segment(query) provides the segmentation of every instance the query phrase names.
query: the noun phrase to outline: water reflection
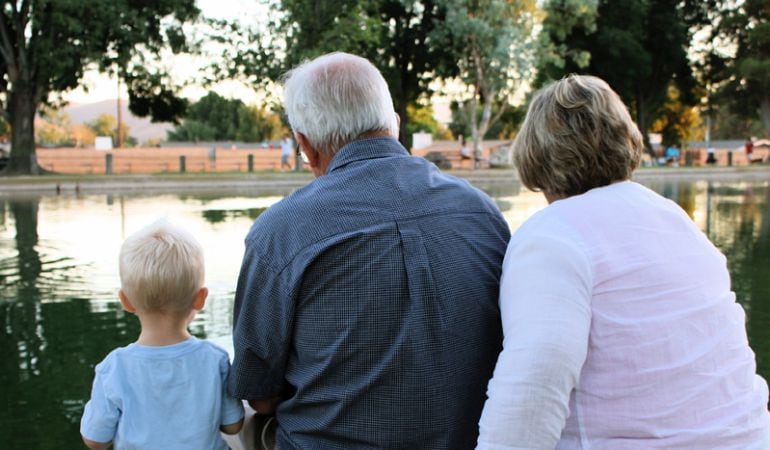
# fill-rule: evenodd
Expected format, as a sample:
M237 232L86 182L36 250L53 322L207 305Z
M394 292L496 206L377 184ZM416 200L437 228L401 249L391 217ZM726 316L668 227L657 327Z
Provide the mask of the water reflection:
M127 235L163 215L191 231L201 241L206 257L207 284L211 293L205 311L194 320L190 330L199 337L215 337L229 334L232 315L232 298L243 249L243 239L255 218L284 195L273 192L263 194L121 195L0 198L0 350L4 356L0 363L0 394L6 405L0 412L0 440L5 448L27 448L44 449L79 448L78 421L90 388L94 365L115 347L131 343L140 332L136 317L121 310L115 294L119 286L117 263L118 249ZM747 311L750 341L757 354L759 370L767 379L770 374L770 331L764 326L770 319L770 214L770 183L729 183L714 181L652 181L645 184L681 205L727 257L737 297ZM511 182L479 186L493 197L513 230L547 203L541 194L525 190Z

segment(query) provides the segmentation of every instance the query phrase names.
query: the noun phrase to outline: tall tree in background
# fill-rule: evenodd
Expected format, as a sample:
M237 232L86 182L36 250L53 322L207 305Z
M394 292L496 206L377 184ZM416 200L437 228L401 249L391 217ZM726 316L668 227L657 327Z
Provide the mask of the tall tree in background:
M344 51L365 57L378 67L389 84L396 111L401 116L400 139L409 149L410 137L407 132L409 125L408 107L430 92L429 84L437 73L454 73L455 62L447 47L432 39L434 29L443 26L445 12L442 0L342 0L335 2L319 0L282 0L278 3L283 14L262 30L232 33L228 45L229 74L243 74L256 85L268 79L276 82L285 71L304 60L333 51Z
M725 99L732 107L733 111L744 117L760 117L766 132L770 136L770 0L746 0L742 4L727 11L720 27L720 36L737 47L736 55L722 58L727 67L723 74L726 81L722 88L721 98Z
M162 70L151 70L152 58L159 58L163 50L179 52L187 49L183 25L197 18L199 13L193 0L158 0L151 2L128 0L12 0L3 2L0 21L0 115L10 122L12 154L6 171L20 173L37 173L34 137L34 117L40 105L48 102L50 94L64 92L78 86L87 67L97 64L104 70L116 72L127 82L131 111L140 116L150 115L160 121L176 120L187 104L176 96L173 84Z
M648 151L652 151L648 136L649 127L659 114L666 100L669 87L672 83L680 93L680 102L689 105L698 103L693 94L695 85L687 54L692 32L707 18L703 12L712 2L697 2L693 0L636 0L622 1L599 0L596 9L595 28L591 16L594 2L570 0L550 0L543 5L546 13L561 17L552 27L544 28L554 49L562 54L561 60L555 65L553 58L540 61L542 81L558 78L569 73L586 73L595 75L607 81L629 106L644 137ZM583 14L570 21L564 11L578 11ZM559 28L558 23L565 24L564 28ZM584 58L590 55L587 65Z
M536 2L532 0L446 0L447 16L445 26L436 32L439 41L454 42L454 52L459 70L459 80L469 88L459 104L470 130L477 162L480 157L481 142L492 125L499 119L511 102L511 98L524 82L528 81L534 68L532 31L536 21Z

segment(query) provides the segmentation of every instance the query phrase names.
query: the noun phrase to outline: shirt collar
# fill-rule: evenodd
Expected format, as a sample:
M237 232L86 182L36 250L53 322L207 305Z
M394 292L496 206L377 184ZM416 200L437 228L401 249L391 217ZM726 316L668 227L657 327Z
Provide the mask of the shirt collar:
M391 137L373 137L356 140L344 146L336 153L327 170L327 174L350 163L363 160L396 156L409 156L407 150L401 145L399 141Z

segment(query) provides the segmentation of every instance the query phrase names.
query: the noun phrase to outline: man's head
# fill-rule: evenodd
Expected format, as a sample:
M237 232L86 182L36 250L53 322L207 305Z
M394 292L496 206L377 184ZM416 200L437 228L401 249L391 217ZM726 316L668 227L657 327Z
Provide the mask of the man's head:
M203 250L197 241L187 232L170 224L163 220L159 220L128 237L122 245L119 258L119 269L121 281L121 299L126 306L125 297L129 299L131 308L141 312L185 314L202 307L201 295L205 301Z
M343 146L364 135L375 133L398 137L398 121L387 84L378 70L366 59L354 55L336 52L324 55L303 63L286 74L284 78L284 104L291 126L302 146L304 140L316 151L327 156L332 156Z

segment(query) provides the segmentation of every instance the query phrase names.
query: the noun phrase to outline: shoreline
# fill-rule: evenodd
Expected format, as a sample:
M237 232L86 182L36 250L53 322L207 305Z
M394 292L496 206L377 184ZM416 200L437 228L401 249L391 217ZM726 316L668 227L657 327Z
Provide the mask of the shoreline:
M309 172L257 172L253 173L205 173L126 175L51 175L29 176L0 176L0 196L23 194L53 195L67 192L100 194L121 193L207 191L222 191L247 192L256 189L284 192L296 189L312 181L313 175ZM639 181L674 179L691 180L695 179L720 180L770 180L770 165L755 166L709 167L657 167L636 169L632 178ZM454 170L446 173L479 185L505 183L518 183L518 178L514 169L481 169L477 170Z

